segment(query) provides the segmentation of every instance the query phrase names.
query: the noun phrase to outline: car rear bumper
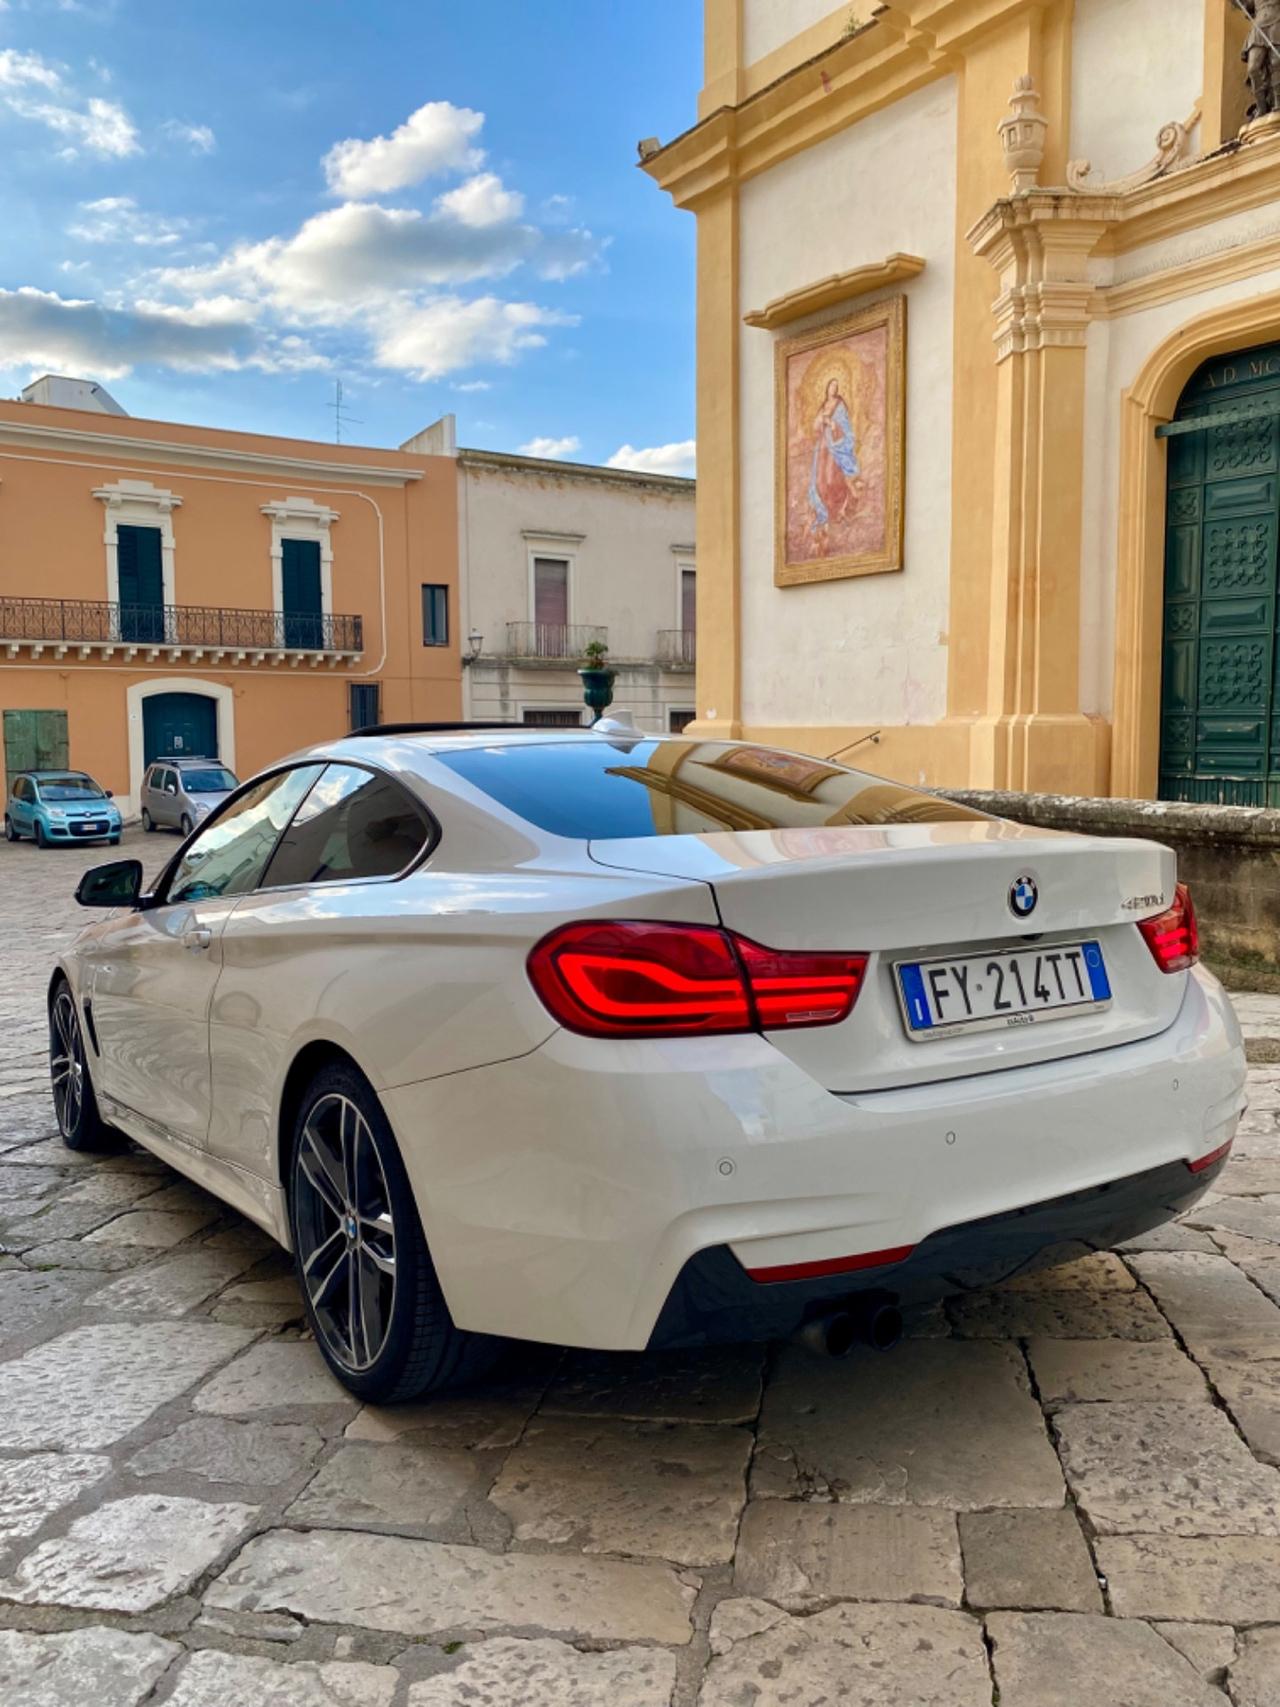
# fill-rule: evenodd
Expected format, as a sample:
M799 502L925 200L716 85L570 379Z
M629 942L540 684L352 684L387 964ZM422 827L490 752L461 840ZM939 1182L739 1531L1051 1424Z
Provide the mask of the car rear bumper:
M1162 1169L1193 1198L1209 1178L1186 1169L1232 1138L1243 1104L1245 1063L1238 1024L1216 980L1197 968L1173 1025L1155 1037L1068 1059L907 1089L846 1096L832 1094L759 1035L615 1043L559 1033L522 1059L384 1091L448 1304L459 1326L509 1336L608 1349L639 1349L672 1332L670 1303L695 1257L721 1250L748 1276L840 1263L869 1253L909 1250L923 1282L939 1238L1001 1218L1022 1218L1024 1233L1040 1224L1027 1206L1064 1205L1046 1240L1104 1242L1070 1218L1098 1188L1146 1179L1155 1189L1112 1239L1177 1214ZM750 1280L757 1309L739 1309L737 1337L771 1333L779 1284ZM885 1278L871 1269L825 1281L817 1296L835 1297Z
M1098 1187L937 1231L899 1262L847 1273L764 1284L754 1279L725 1245L699 1253L687 1262L666 1300L649 1342L650 1350L788 1336L813 1316L831 1308L864 1305L872 1298L906 1309L997 1284L1012 1277L1112 1247L1171 1220L1193 1206L1227 1165L1225 1157L1195 1175L1180 1161Z

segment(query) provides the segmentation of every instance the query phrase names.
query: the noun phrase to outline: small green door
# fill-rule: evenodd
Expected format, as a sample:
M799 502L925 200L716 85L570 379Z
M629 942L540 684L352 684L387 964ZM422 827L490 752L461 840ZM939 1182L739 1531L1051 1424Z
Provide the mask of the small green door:
M149 765L154 759L190 757L218 758L217 703L211 696L193 693L169 693L149 696L143 702L144 765Z
M282 595L284 615L284 645L317 650L323 646L323 614L320 546L318 541L286 539L282 541Z
M32 769L59 770L69 768L69 754L67 713L62 710L36 710L6 709L3 714L4 753L7 791L9 779L19 772Z
M1168 437L1168 482L1160 780L1160 798L1181 801L1280 806L1280 647L1277 643L1277 552L1280 539L1280 345L1212 361L1194 375L1178 407L1178 422L1204 421L1204 427Z
M162 535L158 528L120 525L117 531L117 560L121 639L133 641L163 641L165 637L162 553Z

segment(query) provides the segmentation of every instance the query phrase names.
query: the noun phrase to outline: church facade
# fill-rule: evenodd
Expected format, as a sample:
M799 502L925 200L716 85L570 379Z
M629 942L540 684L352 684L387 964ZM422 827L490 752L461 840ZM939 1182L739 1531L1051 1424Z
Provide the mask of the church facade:
M642 145L643 168L698 222L698 733L775 742L932 785L1280 806L1280 117L1268 113L1272 49L1262 0L854 0L705 0L705 75L694 124L671 143Z

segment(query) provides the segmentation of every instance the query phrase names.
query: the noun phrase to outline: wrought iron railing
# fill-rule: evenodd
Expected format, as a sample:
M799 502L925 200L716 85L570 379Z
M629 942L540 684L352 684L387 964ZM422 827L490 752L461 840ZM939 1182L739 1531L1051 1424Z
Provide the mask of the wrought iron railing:
M607 645L607 628L588 625L567 625L532 622L509 622L507 626L507 654L512 657L581 660L588 645L594 642Z
M208 607L2 597L0 601L0 641L82 644L146 644L205 648L270 649L317 651L360 651L362 647L362 620L359 616Z
M657 631L657 656L659 661L664 663L692 665L696 663L696 629L677 629Z

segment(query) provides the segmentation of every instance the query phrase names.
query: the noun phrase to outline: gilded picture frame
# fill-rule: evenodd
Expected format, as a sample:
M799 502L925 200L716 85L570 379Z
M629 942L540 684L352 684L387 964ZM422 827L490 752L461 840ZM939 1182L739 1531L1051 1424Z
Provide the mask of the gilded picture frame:
M806 333L779 340L775 347L775 585L787 586L901 571L904 566L905 397L907 329L906 297L899 294Z

